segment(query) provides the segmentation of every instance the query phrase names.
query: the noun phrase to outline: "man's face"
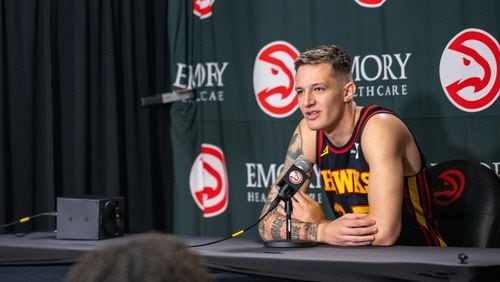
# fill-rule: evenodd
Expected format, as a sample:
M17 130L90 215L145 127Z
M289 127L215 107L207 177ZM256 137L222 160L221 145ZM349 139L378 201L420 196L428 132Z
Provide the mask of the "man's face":
M323 63L315 65L304 65L299 67L296 73L295 82L295 89L298 95L299 106L301 111L307 122L308 126L311 130L318 130L322 129L328 131L333 130L341 118L343 112L344 100L344 94L343 85L338 82L332 75L332 69L329 64Z

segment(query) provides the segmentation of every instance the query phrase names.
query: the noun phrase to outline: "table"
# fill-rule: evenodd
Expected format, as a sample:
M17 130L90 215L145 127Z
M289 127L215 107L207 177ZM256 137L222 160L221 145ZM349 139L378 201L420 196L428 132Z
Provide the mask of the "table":
M417 281L490 281L492 277L500 277L500 249L492 248L480 248L395 246L385 247L339 247L320 244L309 248L265 248L261 242L242 238L234 238L211 245L190 248L202 257L207 267L215 273L226 273L225 280L233 275L236 280L241 281L243 277L263 278L281 280L316 281L392 281L396 280ZM122 237L103 240L57 240L55 234L42 232L20 237L4 234L0 236L0 274L3 267L16 266L39 266L70 265L78 261L79 256L84 252L96 248L125 243L132 239L135 235L126 235ZM192 246L215 241L220 238L189 236L177 236L185 241L188 246Z

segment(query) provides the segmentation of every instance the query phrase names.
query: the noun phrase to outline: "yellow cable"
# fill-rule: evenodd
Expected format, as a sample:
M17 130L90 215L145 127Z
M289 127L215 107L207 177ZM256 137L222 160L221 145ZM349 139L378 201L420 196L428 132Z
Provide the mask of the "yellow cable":
M22 218L18 221L21 223L22 223L26 222L30 220L30 217L26 217Z
M239 230L241 231L236 232L231 235L233 238L238 236L242 234L243 232L244 234L244 230Z

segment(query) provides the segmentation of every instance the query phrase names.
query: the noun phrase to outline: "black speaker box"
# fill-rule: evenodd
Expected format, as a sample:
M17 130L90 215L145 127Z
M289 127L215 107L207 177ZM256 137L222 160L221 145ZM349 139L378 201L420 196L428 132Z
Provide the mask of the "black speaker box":
M125 219L124 212L124 197L109 197L86 196L82 197L57 197L57 239L64 239L97 240L123 236Z

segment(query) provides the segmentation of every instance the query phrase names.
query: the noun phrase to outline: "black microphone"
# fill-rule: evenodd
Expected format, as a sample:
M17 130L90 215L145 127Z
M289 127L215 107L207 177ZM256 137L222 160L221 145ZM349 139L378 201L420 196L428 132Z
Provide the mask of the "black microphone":
M274 209L278 205L281 200L286 201L290 199L299 189L303 185L305 181L309 179L309 175L305 172L309 172L311 168L311 163L307 160L303 159L299 159L292 165L277 184L279 188L278 194L271 205L270 210Z
M276 240L264 241L263 243L265 247L276 248L283 248L311 247L316 245L316 242L312 240L292 240L292 220L291 216L292 212L292 197L309 178L309 175L305 172L309 172L311 168L311 164L308 160L300 159L295 162L278 182L279 191L268 212L275 208L282 199L285 203L286 223L286 240Z

